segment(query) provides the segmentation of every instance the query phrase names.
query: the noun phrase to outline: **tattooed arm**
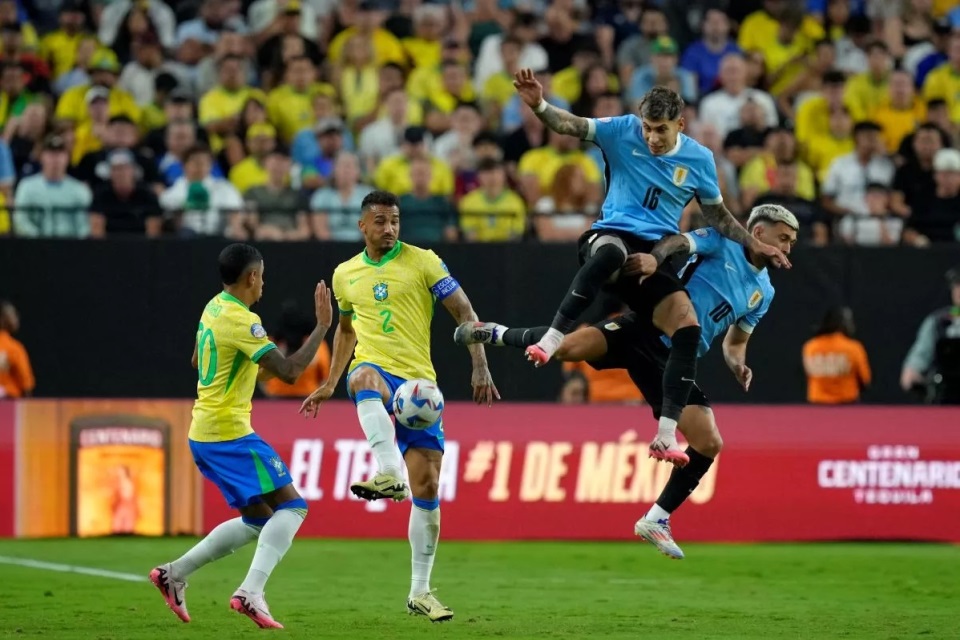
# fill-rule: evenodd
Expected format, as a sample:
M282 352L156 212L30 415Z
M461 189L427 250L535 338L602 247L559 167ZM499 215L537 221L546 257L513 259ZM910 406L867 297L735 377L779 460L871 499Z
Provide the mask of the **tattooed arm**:
M534 108L534 112L539 119L549 128L557 133L576 137L580 139L585 139L589 131L589 122L586 118L575 115L564 110L544 102L545 108L539 112Z
M701 204L701 211L706 221L724 236L750 249L755 249L757 242L744 226L740 224L722 202L715 204Z
M689 240L682 234L667 236L658 241L651 251L651 255L655 258L658 266L660 265L670 256L677 253L688 253L692 250Z

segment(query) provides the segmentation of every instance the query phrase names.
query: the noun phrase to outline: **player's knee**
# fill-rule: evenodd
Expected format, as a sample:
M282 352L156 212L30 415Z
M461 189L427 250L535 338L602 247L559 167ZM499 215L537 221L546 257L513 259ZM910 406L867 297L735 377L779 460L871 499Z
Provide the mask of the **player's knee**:
M380 393L382 383L377 372L369 367L361 367L351 375L349 381L349 388L351 393L355 396L362 391L375 391Z
M713 429L704 442L703 450L699 452L710 458L717 458L723 447L723 441L719 433L716 429Z
M438 501L439 478L428 477L419 479L417 482L411 482L411 488L415 500L434 501Z

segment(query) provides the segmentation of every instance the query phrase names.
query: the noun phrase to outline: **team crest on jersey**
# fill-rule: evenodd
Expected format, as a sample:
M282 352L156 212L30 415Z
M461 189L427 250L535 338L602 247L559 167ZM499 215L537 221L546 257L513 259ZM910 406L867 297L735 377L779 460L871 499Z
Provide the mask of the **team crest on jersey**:
M689 170L686 166L679 165L674 168L672 179L673 184L678 187L684 184L689 173Z
M759 289L754 291L749 299L748 304L748 308L752 309L761 301L763 296L762 292Z
M708 236L708 232L707 228L702 228L694 230L694 234L699 236L702 237L706 237Z
M387 283L381 282L373 285L373 294L376 301L383 301L387 299L388 295L388 287Z
M282 460L276 456L271 458L269 462L273 466L277 473L277 477L283 477L285 474L284 466Z
M261 339L266 337L267 333L260 323L254 323L251 327L250 331L252 335L256 338Z

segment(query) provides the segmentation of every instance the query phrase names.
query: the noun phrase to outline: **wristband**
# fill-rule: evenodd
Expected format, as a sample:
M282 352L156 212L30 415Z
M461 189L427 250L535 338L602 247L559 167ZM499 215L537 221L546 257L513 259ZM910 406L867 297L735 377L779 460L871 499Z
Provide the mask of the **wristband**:
M534 108L535 113L539 114L544 112L546 109L548 105L547 101L542 99L538 106Z

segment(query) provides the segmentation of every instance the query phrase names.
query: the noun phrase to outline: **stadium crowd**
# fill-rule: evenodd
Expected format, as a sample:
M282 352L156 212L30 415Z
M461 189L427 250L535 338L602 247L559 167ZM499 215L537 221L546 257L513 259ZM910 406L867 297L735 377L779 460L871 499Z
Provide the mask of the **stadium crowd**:
M552 104L586 117L612 117L635 111L639 100L653 85L669 85L686 99L686 132L714 151L726 204L739 216L758 203L783 203L801 219L802 242L917 245L960 241L960 8L955 0L593 0L470 0L432 3L404 0L0 0L0 235L78 237L125 234L214 235L257 240L360 240L356 217L362 197L375 187L400 193L405 238L413 242L518 240L573 241L599 212L604 192L604 159L598 148L548 131L513 90L512 74L522 67L534 69ZM690 203L684 227L696 226L697 203Z

